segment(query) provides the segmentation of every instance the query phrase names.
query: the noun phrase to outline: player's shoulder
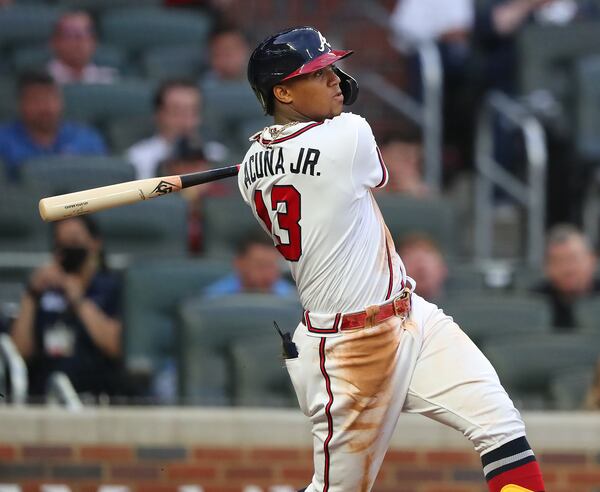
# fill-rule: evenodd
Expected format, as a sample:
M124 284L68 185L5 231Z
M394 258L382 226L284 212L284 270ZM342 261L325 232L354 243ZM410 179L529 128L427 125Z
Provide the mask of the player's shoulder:
M344 112L339 115L330 119L324 121L328 126L338 128L359 129L368 128L370 131L370 126L366 119L359 115L349 112Z

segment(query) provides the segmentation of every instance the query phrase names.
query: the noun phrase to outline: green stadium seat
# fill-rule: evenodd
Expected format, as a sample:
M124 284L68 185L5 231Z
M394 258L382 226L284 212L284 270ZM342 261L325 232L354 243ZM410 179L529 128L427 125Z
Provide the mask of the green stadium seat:
M42 4L20 4L16 3L9 8L0 9L0 50L17 46L22 46L28 44L39 44L47 42L60 15L61 9L56 7Z
M180 308L181 330L180 346L181 380L183 395L192 403L240 404L247 399L248 391L239 385L248 379L237 380L240 371L246 370L262 380L251 381L252 390L264 390L266 400L271 399L276 388L283 389L285 385L279 385L277 375L283 373L281 356L275 345L281 340L272 326L275 320L282 330L293 332L299 322L302 310L296 299L286 299L272 295L247 294L206 300L191 298L184 302ZM248 366L247 358L240 356L241 346L248 342L251 350L256 350L257 355L262 354L261 367ZM252 341L263 340L270 335L276 342L266 342L265 346L252 348ZM289 393L286 387L281 395L284 400ZM219 377L215 380L215 368ZM235 349L237 360L232 354Z
M233 365L232 370L232 378L236 385L235 404L239 406L252 407L279 407L283 406L292 407L298 405L294 390L287 372L282 354L282 347L280 337L267 333L232 344L231 351ZM265 364L265 361L278 361L277 368L274 363Z
M175 193L149 200L100 212L95 215L103 233L104 243L108 252L126 255L129 259L141 257L160 256L171 258L184 257L187 253L187 203L180 194Z
M57 0L60 6L69 10L83 10L91 13L97 15L110 9L132 6L139 7L158 7L163 3L162 0Z
M495 340L514 335L529 335L549 333L551 324L551 314L547 301L543 298L519 296L499 295L491 293L486 295L484 294L463 296L459 298L449 298L439 305L461 328L477 345L485 345L488 341Z
M128 181L135 179L135 170L129 162L122 158L103 156L45 156L29 160L21 168L21 180L25 185L38 187L48 196L66 193Z
M594 374L594 365L580 369L566 371L553 377L550 383L550 391L555 408L559 410L582 410L588 389L592 385Z
M211 257L228 258L232 256L239 240L248 234L257 231L260 227L249 208L238 194L228 196L206 197L203 204L203 226L205 254Z
M154 90L154 84L148 81L130 80L111 84L68 84L63 87L63 91L65 103L65 117L81 120L102 126L114 118L134 117L152 117L153 112L152 101Z
M46 45L38 46L26 46L14 49L12 55L12 65L15 71L20 72L29 69L45 69L52 56L50 48ZM94 62L99 65L112 67L121 71L126 66L125 54L117 47L99 44L97 48L94 57Z
M124 281L123 313L125 327L124 334L126 363L131 367L146 366L151 370L158 370L167 358L176 358L178 351L177 307L184 298L196 295L206 286L230 272L230 263L201 259L177 258L154 259L134 262L125 270Z
M50 233L49 228L41 219L38 210L38 202L42 195L41 191L31 186L18 186L14 184L4 187L0 197L0 252L4 253L11 252L48 252L50 245Z
M459 234L456 233L456 213L451 203L442 199L426 199L416 198L400 194L376 193L375 197L387 225L395 242L403 236L415 233L425 234L434 240L447 257L457 257L457 243Z
M580 334L547 334L527 337L521 336L490 342L483 347L483 351L497 371L501 381L517 404L523 408L550 408L554 405L550 392L550 385L553 378L558 374L593 366L598 356L598 349L600 337Z
M129 117L117 118L112 119L105 124L105 132L110 147L113 153L120 154L124 154L126 150L134 144L153 135L155 128L154 120L151 116L133 118Z
M101 37L105 42L119 46L131 53L138 53L153 46L191 44L199 48L205 45L209 32L212 27L212 22L209 16L198 11L179 11L175 9L144 7L125 7L127 8L112 9L102 13L100 19Z
M17 111L17 102L15 82L13 78L9 77L0 77L0 124L7 123L15 118Z
M577 62L576 69L577 117L577 125L576 143L579 154L588 159L597 161L600 160L600 56L596 55L581 59Z
M594 296L582 299L576 302L575 307L575 316L578 322L579 327L582 331L600 334L600 298L599 294Z
M205 51L202 47L196 44L185 44L181 45L156 46L143 52L141 59L141 66L146 77L157 80L163 80L171 78L187 78L193 80L197 80L202 72L206 69L207 63Z

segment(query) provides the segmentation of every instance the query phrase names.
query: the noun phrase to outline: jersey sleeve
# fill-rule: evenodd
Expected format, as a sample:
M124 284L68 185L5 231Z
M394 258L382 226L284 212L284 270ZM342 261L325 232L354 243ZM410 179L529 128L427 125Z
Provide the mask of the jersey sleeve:
M359 192L365 189L384 187L387 182L388 178L388 172L376 143L373 133L370 126L365 119L355 115L356 141L356 146L352 166L352 177L355 189Z

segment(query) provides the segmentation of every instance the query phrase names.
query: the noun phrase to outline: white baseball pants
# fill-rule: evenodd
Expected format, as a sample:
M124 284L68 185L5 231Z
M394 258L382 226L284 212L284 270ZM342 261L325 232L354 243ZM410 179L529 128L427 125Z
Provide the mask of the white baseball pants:
M473 444L477 453L487 452L525 434L523 421L501 384L491 364L454 321L439 308L412 293L412 309L408 319L393 317L378 325L332 335L312 334L302 323L296 328L293 339L298 348L299 358L285 360L302 412L311 419L314 451L314 477L305 492L368 492L374 483L398 419L400 412L419 413L461 431Z

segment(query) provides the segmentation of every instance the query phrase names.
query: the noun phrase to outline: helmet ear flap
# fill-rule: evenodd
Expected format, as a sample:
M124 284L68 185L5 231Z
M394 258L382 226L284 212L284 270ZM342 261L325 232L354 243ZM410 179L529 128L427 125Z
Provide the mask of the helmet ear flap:
M359 90L358 84L356 80L351 76L339 68L337 67L333 67L333 70L340 79L340 88L342 92L343 96L343 103L346 105L352 105L356 100L358 96Z

